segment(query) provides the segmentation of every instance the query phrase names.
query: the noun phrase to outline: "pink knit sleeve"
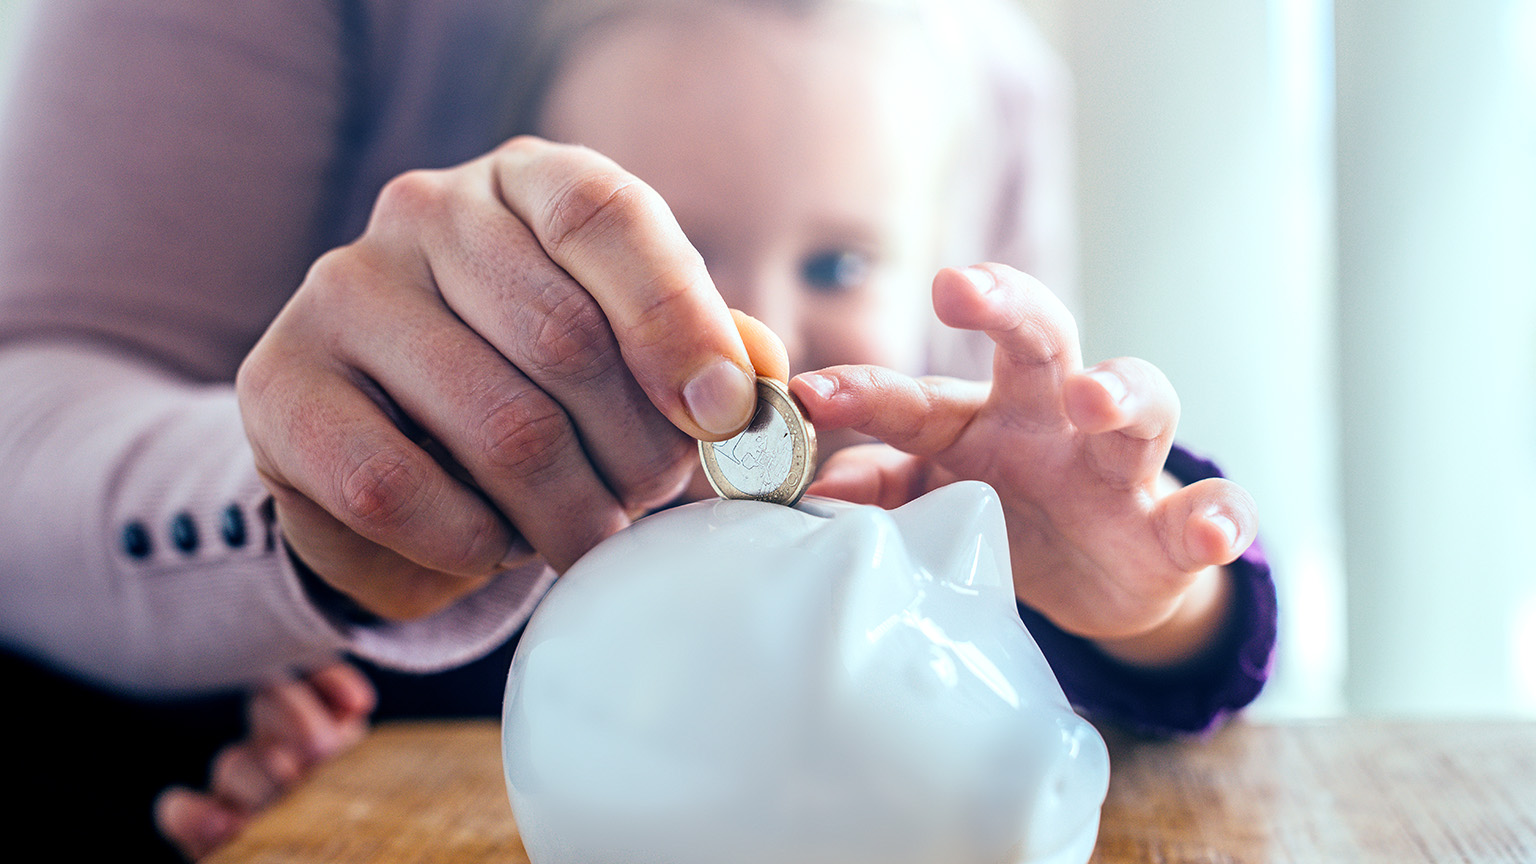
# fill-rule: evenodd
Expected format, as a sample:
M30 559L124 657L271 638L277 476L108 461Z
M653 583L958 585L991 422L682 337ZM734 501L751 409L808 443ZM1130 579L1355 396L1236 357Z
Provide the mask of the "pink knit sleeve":
M52 0L40 4L0 121L0 596L0 639L6 646L117 689L142 693L187 691L249 682L347 650L398 668L431 669L460 663L499 643L522 621L550 577L541 567L503 575L482 592L423 622L363 626L329 617L311 602L293 573L254 469L230 383L239 361L315 258L348 97L339 4L273 0L209 3L192 0Z

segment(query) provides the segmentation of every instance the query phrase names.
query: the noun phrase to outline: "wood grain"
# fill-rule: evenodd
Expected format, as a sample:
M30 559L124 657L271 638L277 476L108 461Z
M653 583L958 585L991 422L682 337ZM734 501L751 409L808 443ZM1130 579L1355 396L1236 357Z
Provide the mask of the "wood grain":
M1268 726L1237 723L1205 742L1150 743L1110 737L1112 778L1095 857L1096 864L1214 862L1277 864L1325 862L1478 862L1536 862L1536 724L1354 721Z
M501 771L499 725L487 720L382 725L354 749L321 768L312 778L255 821L236 841L208 860L212 864L263 862L270 864L310 864L314 862L374 862L381 864L452 864L459 862L527 864L528 860L516 832Z
M1161 864L1316 864L1320 862L1478 862L1536 862L1536 724L1347 721L1312 724L1235 724L1208 740L1197 742L1143 742L1110 735L1112 778L1095 863L1157 862ZM385 725L259 818L240 838L213 858L213 864L296 864L303 862L376 862L380 864L527 863L509 808L500 769L498 727L490 721Z

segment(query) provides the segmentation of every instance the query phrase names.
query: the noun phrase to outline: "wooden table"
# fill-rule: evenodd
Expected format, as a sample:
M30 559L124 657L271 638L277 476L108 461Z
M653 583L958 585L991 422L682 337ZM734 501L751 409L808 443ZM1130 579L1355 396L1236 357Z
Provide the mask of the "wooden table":
M1311 724L1264 725L1237 723L1205 742L1151 743L1111 737L1112 777L1094 862L1213 862L1392 862L1536 862L1536 723L1446 723L1351 720ZM211 860L216 864L370 862L381 864L528 862L511 817L500 769L498 728L493 722L386 724L258 819L241 837Z

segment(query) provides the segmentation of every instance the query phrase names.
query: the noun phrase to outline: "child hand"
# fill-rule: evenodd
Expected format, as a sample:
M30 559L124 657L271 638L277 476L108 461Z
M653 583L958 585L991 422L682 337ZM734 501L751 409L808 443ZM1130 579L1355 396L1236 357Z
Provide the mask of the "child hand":
M958 478L990 482L1001 497L1007 523L1016 596L1064 629L1097 641L1107 652L1129 662L1162 667L1191 659L1218 636L1230 600L1223 566L1241 554L1256 536L1256 506L1246 491L1228 480L1210 479L1182 488L1162 474L1179 413L1178 397L1162 373L1146 361L1122 357L1083 370L1075 322L1060 301L1031 277L999 264L940 271L933 285L935 311L947 326L987 332L996 344L992 384L936 377L912 378L875 366L840 366L798 376L791 384L819 431L851 427L884 443L847 448L829 459L810 492L892 508Z
M298 680L283 681L256 692L247 703L248 737L222 749L212 762L208 788L202 792L175 786L161 792L154 805L155 822L160 833L190 860L198 860L226 844L255 816L310 774L316 767L360 741L367 730L367 721L377 700L373 686L359 670L344 662L337 662Z

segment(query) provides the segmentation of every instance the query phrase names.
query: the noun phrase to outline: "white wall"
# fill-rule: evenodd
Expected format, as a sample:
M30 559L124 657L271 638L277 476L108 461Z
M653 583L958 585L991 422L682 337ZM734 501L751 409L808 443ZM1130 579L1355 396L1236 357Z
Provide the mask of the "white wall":
M1536 417L1536 89L1531 78L1533 3L1507 0L1418 0L1405 6L1360 0L1338 0L1339 82L1339 189L1345 484L1351 505L1347 513L1350 629L1349 692L1351 706L1367 712L1492 713L1536 706L1536 581Z
M11 66L15 53L15 46L20 34L21 22L27 11L26 4L21 0L0 0L0 93L6 92Z

